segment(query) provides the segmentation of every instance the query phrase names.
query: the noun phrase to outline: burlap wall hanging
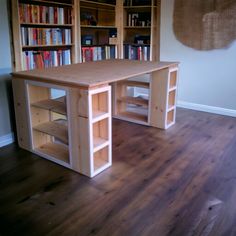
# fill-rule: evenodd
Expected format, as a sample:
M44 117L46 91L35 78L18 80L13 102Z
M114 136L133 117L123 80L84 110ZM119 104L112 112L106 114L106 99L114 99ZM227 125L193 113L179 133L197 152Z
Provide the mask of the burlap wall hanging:
M223 48L229 46L236 38L236 0L175 0L174 7L173 26L175 35L177 39L185 45L199 50L209 50Z

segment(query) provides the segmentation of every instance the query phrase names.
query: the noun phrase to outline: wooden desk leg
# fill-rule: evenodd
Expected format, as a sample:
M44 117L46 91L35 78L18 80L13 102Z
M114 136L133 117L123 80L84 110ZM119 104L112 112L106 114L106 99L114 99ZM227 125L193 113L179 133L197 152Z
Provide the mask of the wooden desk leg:
M78 109L78 115L77 122L78 120L79 158L79 172L90 177L93 177L110 166L112 162L111 159L111 143L112 145L111 136L111 90L110 86L106 86L94 89L86 90L79 90Z
M29 120L28 117L29 117L27 103L27 93L26 88L25 81L21 79L17 79L13 78L12 82L13 92L14 102L15 114L17 133L18 145L22 148L31 151L32 149L30 134Z
M177 84L178 76L178 67L168 68L152 72L151 82L150 101L149 109L150 113L150 125L158 128L167 129L175 123L176 105Z

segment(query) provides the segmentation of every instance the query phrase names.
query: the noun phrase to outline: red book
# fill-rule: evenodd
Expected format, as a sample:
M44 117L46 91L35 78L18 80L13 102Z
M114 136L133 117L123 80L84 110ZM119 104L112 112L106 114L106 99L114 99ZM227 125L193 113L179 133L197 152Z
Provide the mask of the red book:
M57 24L58 22L58 8L56 7L54 7L54 24Z

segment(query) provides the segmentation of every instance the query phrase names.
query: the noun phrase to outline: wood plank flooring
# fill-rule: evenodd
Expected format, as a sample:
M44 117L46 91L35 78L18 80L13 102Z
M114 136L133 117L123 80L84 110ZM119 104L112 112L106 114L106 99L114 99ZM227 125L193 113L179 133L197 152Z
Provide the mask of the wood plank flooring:
M93 179L90 179L37 156L19 148L14 144L0 149L0 235L66 235L137 236L141 235L160 236L170 235L189 236L194 235L215 236L219 235L232 236L236 234L236 118L227 117L182 109L177 109L177 124L166 131L134 124L113 119L113 166Z

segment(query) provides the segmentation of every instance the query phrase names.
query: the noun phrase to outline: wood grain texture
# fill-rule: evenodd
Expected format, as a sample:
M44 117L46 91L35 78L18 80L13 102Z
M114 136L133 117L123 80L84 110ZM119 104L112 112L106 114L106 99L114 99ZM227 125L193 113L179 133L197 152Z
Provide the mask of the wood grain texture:
M39 157L14 145L10 145L0 149L0 219L0 235L87 235L116 236L124 235L135 236L139 235L158 236L172 235L180 236L199 235L218 236L225 235L234 236L236 231L236 207L235 203L236 193L235 183L236 177L236 119L234 118L182 109L178 109L176 125L167 130L163 130L120 121L113 119L113 166L94 178L90 179Z
M20 78L44 82L71 86L92 87L107 84L113 82L119 81L130 77L137 76L142 74L149 73L153 71L177 65L179 63L173 62L155 62L127 60L120 60L113 59L93 62L75 64L56 67L44 69L37 69L28 71L16 72L12 75Z

